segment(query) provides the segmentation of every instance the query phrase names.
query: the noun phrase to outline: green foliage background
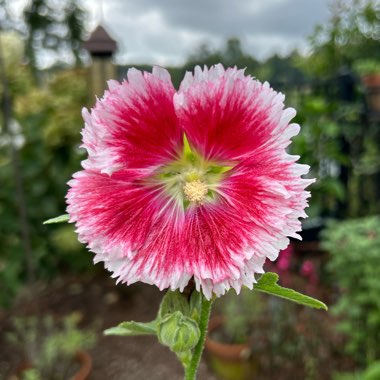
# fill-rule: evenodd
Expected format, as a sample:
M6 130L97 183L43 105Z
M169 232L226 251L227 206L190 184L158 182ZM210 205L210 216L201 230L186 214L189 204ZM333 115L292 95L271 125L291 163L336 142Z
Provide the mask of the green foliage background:
M80 131L82 124L81 109L88 101L87 86L85 70L75 69L49 73L43 86L37 87L34 83L31 68L16 60L23 55L15 52L15 57L9 57L7 64L8 81L13 104L13 121L17 126L10 132L2 130L0 152L0 239L1 243L0 262L1 303L9 303L14 296L19 285L25 281L25 258L20 233L18 202L14 169L10 152L10 141L14 141L17 146L21 164L19 174L23 180L25 202L27 206L28 224L30 231L33 260L38 277L47 278L54 276L57 272L66 269L82 270L89 267L90 255L77 254L85 249L78 243L71 225L54 226L53 228L42 225L43 221L62 212L65 208L64 200L67 189L67 182L75 171L79 170L83 152L79 150L80 138ZM11 36L9 43L13 42L15 37Z
M329 251L331 255L329 263L329 267L332 278L342 291L334 310L342 319L339 325L341 331L349 337L346 347L348 353L352 355L361 363L367 365L380 358L380 288L379 273L380 251L380 217L376 216L342 222L332 222L324 232L324 248Z

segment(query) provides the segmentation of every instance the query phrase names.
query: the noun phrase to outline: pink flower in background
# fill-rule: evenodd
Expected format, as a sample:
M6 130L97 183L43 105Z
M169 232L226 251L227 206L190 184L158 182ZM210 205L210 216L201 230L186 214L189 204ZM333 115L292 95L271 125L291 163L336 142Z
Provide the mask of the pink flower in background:
M309 280L310 283L314 285L318 283L319 277L318 279L318 275L314 262L310 260L305 260L302 265L301 268L300 272L302 276Z
M104 261L105 265L121 282L129 284L139 281L156 285L160 288L183 289L193 276L197 287L209 299L213 293L220 295L231 287L239 291L242 285L253 288L255 273L262 273L265 258L276 259L279 251L289 245L288 237L298 237L297 233L301 228L299 217L306 217L304 210L310 193L304 190L313 180L300 178L308 172L308 166L295 163L299 157L285 153L291 137L299 133L299 126L288 122L296 115L293 109L284 109L284 96L235 68L225 70L220 64L209 69L196 67L194 74L187 73L177 93L174 88L167 70L155 67L152 74L130 69L127 80L120 83L112 80L104 96L90 112L84 109L83 147L88 151L88 158L82 163L84 170L74 174L67 197L70 221L75 223L79 238L95 254L95 262Z
M289 270L291 266L291 262L293 254L293 248L291 244L290 244L283 250L282 250L280 255L276 263L277 268L281 271L285 271Z

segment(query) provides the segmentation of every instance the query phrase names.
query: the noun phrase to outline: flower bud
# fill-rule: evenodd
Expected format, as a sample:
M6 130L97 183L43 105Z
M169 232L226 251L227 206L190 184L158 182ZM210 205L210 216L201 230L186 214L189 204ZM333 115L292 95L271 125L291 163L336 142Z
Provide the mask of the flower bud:
M158 324L158 338L161 344L168 346L172 351L177 353L187 351L193 349L198 342L200 335L199 327L193 319L183 315L180 311L173 312L175 313L166 314Z

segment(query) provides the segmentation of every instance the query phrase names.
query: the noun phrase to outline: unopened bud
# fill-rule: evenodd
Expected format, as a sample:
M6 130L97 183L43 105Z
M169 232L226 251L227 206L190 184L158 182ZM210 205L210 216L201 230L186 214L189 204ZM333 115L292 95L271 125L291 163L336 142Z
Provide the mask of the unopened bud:
M200 331L198 325L193 319L183 315L180 311L173 312L175 313L166 314L158 324L158 338L161 344L168 346L172 351L177 353L187 351L193 349L199 341L200 335Z

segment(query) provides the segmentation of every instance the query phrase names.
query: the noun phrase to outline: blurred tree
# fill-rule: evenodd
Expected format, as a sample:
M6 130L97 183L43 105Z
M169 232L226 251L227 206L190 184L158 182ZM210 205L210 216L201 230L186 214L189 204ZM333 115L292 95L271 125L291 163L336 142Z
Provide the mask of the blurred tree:
M13 19L9 10L9 5L7 0L0 0L0 30L4 31L7 30L15 29L15 22Z
M4 57L9 92L13 102L12 124L8 131L4 130L3 120L0 119L0 238L1 243L0 258L0 305L9 302L26 277L23 242L20 233L20 224L18 216L19 200L15 195L17 189L12 162L11 145L17 150L23 179L27 219L30 234L34 265L38 278L48 278L64 268L79 270L86 268L90 260L90 255L77 255L83 248L78 243L71 224L47 228L41 223L52 216L64 213L65 205L64 197L67 190L66 184L73 172L80 169L80 160L83 154L77 148L80 142L81 108L87 101L86 75L84 69L66 70L51 74L43 87L37 87L32 79L30 67L22 64L23 44L20 36L9 32L0 36L6 53ZM3 98L3 87L0 83L0 98Z
M373 214L380 212L380 202L378 196L380 188L380 131L376 122L370 122L367 116L363 96L360 90L360 84L353 73L358 61L368 60L380 61L380 3L372 0L336 0L331 3L331 20L325 25L319 25L310 39L311 54L307 57L298 59L299 67L310 75L311 80L303 94L299 96L296 104L299 111L298 120L303 126L301 133L295 140L296 153L301 155L302 159L311 164L313 173L318 179L311 202L313 214L346 217L355 217Z
M78 0L66 0L62 1L50 0L31 0L24 10L24 19L26 26L26 32L27 36L26 45L26 55L33 70L36 76L38 63L37 54L43 50L52 53L56 53L58 57L67 60L67 53L71 54L76 65L81 64L81 43L83 39L85 19L86 15Z
M190 70L192 70L195 65L199 65L201 66L205 65L210 66L218 63L222 61L222 56L221 52L217 50L212 48L208 43L202 43L188 58L184 66Z
M305 61L304 69L312 74L326 76L334 75L339 69L345 66L350 67L356 60L368 58L373 59L380 59L380 6L378 1L374 0L333 0L330 4L330 20L324 25L318 25L310 39L311 54L308 60Z
M293 139L293 143L290 148L292 153L301 156L300 162L311 166L311 177L317 178L317 182L311 187L312 195L310 202L310 207L307 212L310 217L328 217L337 216L338 211L340 204L346 200L346 191L340 175L342 167L349 166L350 161L346 153L342 150L341 129L336 119L336 113L338 106L336 102L330 102L323 96L312 93L303 93L297 100L296 105L298 112L294 121L298 123L302 126L300 134Z
M229 66L235 65L235 64L243 59L245 55L242 48L240 40L237 38L231 38L227 40L223 54L224 62Z
M308 80L307 76L303 70L298 67L298 63L302 58L296 49L288 55L283 57L276 54L265 60L261 66L260 71L261 80L267 80L276 90L285 90L293 88L297 88L306 84Z
M199 65L201 66L206 65L209 67L215 64L222 63L225 67L234 66L236 65L239 68L246 68L246 73L253 75L257 75L257 70L260 65L258 61L253 57L245 53L238 38L230 38L225 43L225 44L221 50L212 49L209 45L205 43L199 46L199 47L188 59L184 66L185 69L192 71L195 65Z

